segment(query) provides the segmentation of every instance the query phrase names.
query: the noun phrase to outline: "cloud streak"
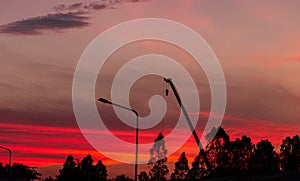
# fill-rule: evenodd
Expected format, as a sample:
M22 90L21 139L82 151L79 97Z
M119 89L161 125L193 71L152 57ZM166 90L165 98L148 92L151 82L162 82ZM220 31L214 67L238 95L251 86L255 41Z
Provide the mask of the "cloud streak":
M106 9L114 9L115 5L127 2L139 2L142 0L112 0L108 1L104 0L101 2L83 3L76 3L68 5L64 4L57 5L53 8L55 13L34 17L24 19L6 24L0 26L0 33L13 34L18 35L37 35L41 34L46 30L59 31L74 28L81 28L89 25L89 22L87 20L90 18L86 15L94 11Z
M125 3L133 3L145 1L146 0L103 0L100 2L101 1L97 1L89 3L76 3L68 5L64 4L61 4L54 7L54 10L59 11L76 11L95 10L99 10L107 8L114 8L115 5Z
M17 34L34 35L43 33L42 32L42 30L61 30L66 29L83 27L88 25L89 23L87 21L88 17L84 16L80 13L73 13L69 12L71 13L65 13L47 14L49 15L35 17L22 20L3 25L0 28L0 33Z
M65 157L67 153L81 158L88 154L91 154L99 159L105 160L109 164L114 162L91 147L84 138L79 128L68 128L44 126L17 124L10 124L0 123L1 133L1 138L0 140L3 145L12 149L14 154L14 162L20 162L35 166L41 166L53 164L60 164ZM244 135L250 136L255 144L264 139L269 139L277 149L281 145L281 140L288 136L294 136L295 134L299 134L300 125L294 125L292 128L289 124L281 123L275 123L270 120L266 120L251 118L238 117L230 115L225 115L224 120L222 125L233 140ZM190 138L181 149L172 155L170 161L175 161L180 151L186 151L190 156L191 161L197 152L197 148L191 135L184 135L180 134L177 136L190 136ZM110 130L114 135L129 142L134 142L135 132L116 130ZM142 144L145 143L151 143L158 132L143 132L141 129L140 139ZM85 130L92 134L101 134L104 136L106 133L100 130ZM203 133L201 127L197 125L196 129L200 137ZM202 117L208 117L210 113L208 112L197 113ZM112 145L112 144L102 140L102 144ZM2 159L6 159L6 155L2 154ZM173 145L173 142L168 142L167 145Z

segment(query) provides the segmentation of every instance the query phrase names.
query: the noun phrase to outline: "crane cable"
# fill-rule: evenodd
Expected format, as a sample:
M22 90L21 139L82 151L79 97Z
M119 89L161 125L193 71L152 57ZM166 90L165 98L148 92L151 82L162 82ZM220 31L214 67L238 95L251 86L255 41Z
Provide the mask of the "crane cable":
M165 95L164 93L165 98L167 95L168 97L169 91L169 87L167 86L169 86L167 82L163 81L163 87ZM162 120L162 132L166 131L165 130L164 123L164 117Z

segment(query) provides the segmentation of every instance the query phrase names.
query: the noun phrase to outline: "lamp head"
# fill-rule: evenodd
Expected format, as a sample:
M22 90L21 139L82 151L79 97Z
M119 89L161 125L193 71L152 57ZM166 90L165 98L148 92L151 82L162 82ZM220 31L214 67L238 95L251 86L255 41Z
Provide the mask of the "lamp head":
M99 102L110 104L111 102L103 98L99 98L98 101L101 101Z

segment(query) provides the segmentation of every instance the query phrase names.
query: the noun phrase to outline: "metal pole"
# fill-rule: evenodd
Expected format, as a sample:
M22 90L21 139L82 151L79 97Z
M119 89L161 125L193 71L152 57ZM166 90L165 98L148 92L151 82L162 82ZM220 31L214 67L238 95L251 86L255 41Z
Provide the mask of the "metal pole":
M135 181L137 181L138 169L138 134L139 130L137 129L139 128L138 121L139 123L138 119L138 115L137 111L136 111L133 109L117 104L103 98L100 98L97 100L103 103L110 104L114 106L116 106L123 109L133 112L136 116L136 147L135 164Z
M9 153L9 166L11 166L11 159L12 155L11 157L12 153L11 150L5 147L0 146L0 148L1 148L8 151Z
M138 115L136 112L136 152L135 167L135 181L137 181L138 169L138 134L139 130L137 129L139 128L138 121L139 123L138 119Z

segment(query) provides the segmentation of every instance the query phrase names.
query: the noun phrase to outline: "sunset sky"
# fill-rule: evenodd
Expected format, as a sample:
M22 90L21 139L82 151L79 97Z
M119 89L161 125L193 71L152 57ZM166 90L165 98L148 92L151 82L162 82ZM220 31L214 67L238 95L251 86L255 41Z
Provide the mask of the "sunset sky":
M78 1L56 0L49 1L31 0L24 1L10 0L1 0L0 5L0 93L0 146L9 147L13 152L13 162L19 162L32 166L52 168L53 165L61 165L69 153L80 159L91 153L95 160L101 159L107 165L120 164L95 150L85 139L77 125L72 106L72 83L75 70L81 55L90 42L104 31L123 22L140 18L160 18L172 20L188 26L201 35L211 47L220 61L225 77L227 89L227 105L222 125L233 140L244 135L250 136L254 144L263 139L269 139L277 149L284 137L300 134L300 13L300 1L294 0L284 1L255 1L179 0L143 0L135 2L125 1ZM114 75L123 64L137 56L152 53L162 54L171 57L187 68L196 82L201 102L201 110L191 113L190 116L197 114L201 117L196 128L200 134L210 113L209 86L201 67L195 67L192 58L178 47L155 41L134 42L123 47L112 55L98 77L95 92L95 99L102 96L110 97L110 85ZM148 101L151 96L157 94L164 96L164 85L161 77L149 76L137 81L132 88L130 94L130 105L144 117L149 113ZM167 98L168 108L166 116L161 123L148 130L141 130L141 143L151 143L161 131L167 136L175 125L180 111L172 93ZM119 121L110 106L97 103L98 109L108 128L112 130L113 134L126 141L134 142L134 129L126 126L116 126ZM169 156L169 162L175 162L182 151L186 152L191 163L198 150L191 136L186 143L175 153ZM0 150L0 162L8 163L6 150ZM118 148L104 139L101 144Z

